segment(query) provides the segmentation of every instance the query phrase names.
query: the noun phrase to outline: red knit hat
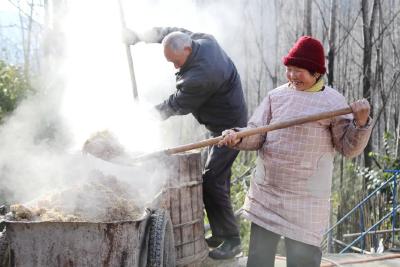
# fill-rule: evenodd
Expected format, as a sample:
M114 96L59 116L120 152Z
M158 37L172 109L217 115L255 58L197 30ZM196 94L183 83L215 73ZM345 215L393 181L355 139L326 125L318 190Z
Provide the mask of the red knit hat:
M309 36L301 36L290 50L287 56L283 57L283 64L286 66L290 65L306 69L312 72L317 72L321 74L325 74L326 70L325 65L325 58L324 49L321 43L317 40Z

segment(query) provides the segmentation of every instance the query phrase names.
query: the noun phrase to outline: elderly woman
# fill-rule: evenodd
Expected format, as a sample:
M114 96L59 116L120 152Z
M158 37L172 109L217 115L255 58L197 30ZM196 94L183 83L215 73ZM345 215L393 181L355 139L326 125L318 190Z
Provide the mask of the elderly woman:
M328 119L270 132L264 135L257 135L239 139L236 132L242 130L265 125L298 117L341 108L348 106L343 95L334 89L325 85L322 76L326 73L323 47L319 41L309 36L303 36L297 41L283 60L286 69L287 83L269 92L249 121L247 127L223 131L224 138L219 144L242 150L258 150L257 166L244 205L244 216L252 222L248 262L246 266L274 266L277 243L282 235L285 239L287 258L287 266L320 266L322 252L320 246L324 232L328 224L330 208L330 195L334 154L335 150L347 157L359 156L367 144L371 131L369 114L370 108L368 101L364 99L350 104L353 114Z

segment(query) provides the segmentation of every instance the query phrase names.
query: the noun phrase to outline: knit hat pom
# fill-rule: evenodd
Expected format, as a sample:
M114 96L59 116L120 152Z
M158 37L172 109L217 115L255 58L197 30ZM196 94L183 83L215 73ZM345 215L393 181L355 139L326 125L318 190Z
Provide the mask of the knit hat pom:
M290 50L287 56L283 57L283 64L286 66L290 65L306 69L312 72L317 72L321 74L325 74L326 70L325 65L325 58L324 49L320 41L309 36L301 36L298 40Z

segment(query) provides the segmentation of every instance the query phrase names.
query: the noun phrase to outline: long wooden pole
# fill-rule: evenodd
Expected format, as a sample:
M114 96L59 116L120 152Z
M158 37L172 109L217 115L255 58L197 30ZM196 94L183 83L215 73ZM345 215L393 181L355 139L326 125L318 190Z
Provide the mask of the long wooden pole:
M353 113L350 107L340 109L296 118L286 121L274 123L265 126L241 131L237 133L239 138L247 137L253 135L260 134L264 134L271 131L305 123L310 122L331 118L337 116ZM197 142L179 146L147 154L133 159L135 161L139 161L167 155L175 154L209 146L214 145L221 141L223 139L222 135L217 137L211 138Z
M128 44L124 44L125 48L127 57L130 75L132 88L133 90L133 96L135 100L138 100L138 95L137 86L136 82L134 69L131 51L130 49L130 45ZM123 30L126 28L126 24L123 9L122 3L121 1L123 0L118 0L121 23Z

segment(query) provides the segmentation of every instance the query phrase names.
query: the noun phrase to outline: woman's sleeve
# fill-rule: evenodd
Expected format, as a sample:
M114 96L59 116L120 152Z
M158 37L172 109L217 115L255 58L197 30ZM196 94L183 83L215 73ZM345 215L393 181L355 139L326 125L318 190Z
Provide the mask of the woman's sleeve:
M270 97L268 94L261 103L256 109L245 128L235 128L234 130L238 131L242 131L248 129L264 126L269 123L271 119L271 114ZM241 150L257 150L261 148L266 138L266 134L258 134L242 138L241 142L234 147L235 148Z
M349 114L345 115L336 117L331 120L331 128L333 145L338 152L347 157L353 157L357 156L362 153L366 146L370 137L372 130L372 119L370 118L365 126L361 127L356 126L353 116L353 114ZM342 108L348 106L343 98L343 103L335 108Z

